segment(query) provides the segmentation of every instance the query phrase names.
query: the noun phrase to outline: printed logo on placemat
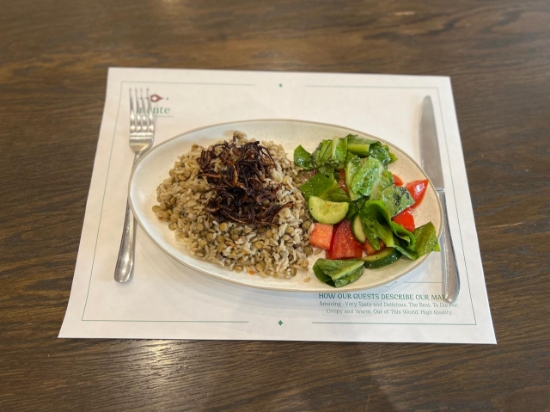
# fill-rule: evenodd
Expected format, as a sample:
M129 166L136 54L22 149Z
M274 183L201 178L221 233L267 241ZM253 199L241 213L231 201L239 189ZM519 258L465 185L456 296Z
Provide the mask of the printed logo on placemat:
M157 94L154 94L150 96L150 100L154 103L155 103L163 99L162 97Z
M152 103L157 103L163 100L163 103L158 105L154 104L152 108L153 115L162 116L169 116L171 111L168 103L169 99L168 97L163 97L156 93L153 93L149 98ZM140 109L140 113L141 111L144 109Z

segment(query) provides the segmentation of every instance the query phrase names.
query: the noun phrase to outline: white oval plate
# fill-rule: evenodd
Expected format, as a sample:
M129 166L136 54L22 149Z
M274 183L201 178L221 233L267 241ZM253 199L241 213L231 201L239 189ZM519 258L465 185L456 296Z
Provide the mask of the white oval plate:
M319 281L311 269L315 260L325 254L314 255L310 259L310 268L308 272L299 272L293 279L281 279L264 277L231 271L215 264L198 259L189 254L184 245L176 241L174 232L169 229L167 224L158 220L152 209L156 203L156 190L158 185L169 176L169 171L179 157L190 150L192 144L195 143L205 147L221 139L230 140L235 130L243 131L250 138L262 141L271 141L281 144L291 159L295 148L300 144L311 153L321 140L336 137L343 137L350 133L378 140L388 145L399 160L389 165L390 170L407 182L427 178L419 165L400 149L383 140L358 131L339 126L301 121L287 120L253 120L216 125L184 133L156 146L140 160L133 171L129 185L129 201L138 222L145 231L159 247L179 262L202 273L237 284L272 290L307 292L345 291L369 289L395 281L421 264L428 255L413 261L403 258L388 266L373 270L366 269L362 277L353 283L337 289L331 287ZM434 224L439 236L441 229L442 216L441 207L436 193L431 183L426 192L423 202L414 212L415 224L419 226L430 221Z

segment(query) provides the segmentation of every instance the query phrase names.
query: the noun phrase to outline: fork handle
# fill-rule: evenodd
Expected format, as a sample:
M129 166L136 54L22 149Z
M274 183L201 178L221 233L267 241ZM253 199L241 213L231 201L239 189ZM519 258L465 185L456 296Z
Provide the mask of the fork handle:
M114 275L115 282L123 283L128 282L132 277L134 268L135 252L135 241L136 235L134 215L127 200L123 231L116 265ZM134 165L140 157L141 153L137 153L134 159Z
M114 276L115 281L122 283L128 282L131 278L133 274L135 251L135 221L133 213L130 208L127 201L123 231Z

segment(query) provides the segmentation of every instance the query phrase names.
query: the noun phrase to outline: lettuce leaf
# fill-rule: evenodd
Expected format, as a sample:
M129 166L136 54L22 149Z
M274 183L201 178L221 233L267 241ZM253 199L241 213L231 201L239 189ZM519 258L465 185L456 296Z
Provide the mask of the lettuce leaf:
M400 244L409 245L414 245L415 237L413 234L391 220L391 215L385 203L379 200L375 201L369 200L363 206L359 212L365 231L368 241L375 250L379 250L380 247L378 239L382 239L387 246L392 246Z
M356 135L351 135L351 134L347 136L348 148L349 152L360 156L365 157L369 156L369 148L371 144L375 142L374 140L360 138Z
M330 260L321 258L316 261L313 267L313 270L316 276L320 281L336 288L344 286L355 281L360 278L363 273L363 261L355 259L345 260Z
M399 187L394 185L390 185L381 191L374 193L370 199L382 201L386 208L389 213L390 217L396 216L398 214L415 203L413 199L408 190L403 187Z
M363 206L359 212L367 238L375 250L379 250L379 239L382 239L387 246L394 247L409 259L414 260L423 255L435 251L440 251L435 226L430 222L417 228L411 233L398 224L392 221L390 213L385 204L381 201L367 201Z
M339 168L343 167L346 159L347 153L347 137L341 138L336 137L332 141L332 146L331 144L332 152L332 156L330 160L330 163Z
M349 191L350 198L353 200L381 193L386 188L392 186L394 182L392 173L385 169L383 165L375 158L370 157L362 159L355 155L347 156L347 162L345 166L345 175L346 185Z
M380 181L384 169L382 164L375 158L370 157L362 161L360 167L353 176L351 180L351 186L347 186L349 190L363 196L369 196L372 190Z
M337 183L337 186L332 188L327 194L327 195L326 199L330 201L337 202L350 202L350 199L344 190Z
M394 242L393 235L394 235L391 224L391 217L384 203L380 201L366 201L359 213L365 232L367 238L372 247L376 250L380 249L379 239L382 239L386 245L393 246Z
M382 145L382 143L377 141L369 145L369 156L375 158L381 162L386 169L387 165L393 161L392 157L390 154L389 147L385 145ZM394 155L393 158L396 159Z
M362 196L352 188L353 184L353 180L356 175L361 167L361 159L357 156L349 153L346 159L345 170L345 182L349 192L350 199L355 200L359 199Z
M423 255L435 251L439 252L440 250L436 230L432 222L426 224L415 229L413 235L416 241L411 244L407 245L402 242L399 244L395 245L395 248L412 260L416 260Z
M299 187L307 201L312 196L316 196L328 200L339 202L349 202L350 200L344 191L339 185L332 173L327 174L325 173L317 173Z
M294 163L298 166L306 170L314 169L313 168L312 159L311 154L300 145L294 150Z
M311 155L312 162L312 166L318 168L327 165L340 168L344 165L348 151L347 150L347 137L341 138L336 137L332 139L323 140Z
M312 154L312 158L313 164L316 167L320 166L328 162L331 156L331 152L332 142L331 140L323 140L314 151Z

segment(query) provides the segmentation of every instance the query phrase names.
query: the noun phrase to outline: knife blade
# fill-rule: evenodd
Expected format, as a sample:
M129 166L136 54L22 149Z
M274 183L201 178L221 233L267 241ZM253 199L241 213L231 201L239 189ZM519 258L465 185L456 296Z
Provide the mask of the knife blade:
M443 280L443 295L445 300L450 303L454 302L458 297L460 290L460 279L453 245L448 222L448 217L445 194L445 188L434 111L431 97L427 96L423 99L419 132L420 144L420 152L422 168L430 179L438 195L443 211L443 226L440 238L441 261Z

